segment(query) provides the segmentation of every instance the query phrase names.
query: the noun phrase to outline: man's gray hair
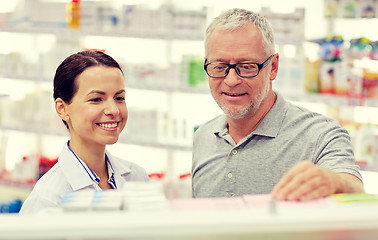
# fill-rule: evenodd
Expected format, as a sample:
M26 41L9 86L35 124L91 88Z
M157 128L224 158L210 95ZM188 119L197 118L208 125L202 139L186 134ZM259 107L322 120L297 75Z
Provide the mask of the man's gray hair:
M208 44L209 38L214 29L234 30L242 27L249 22L253 23L257 27L261 33L263 38L263 49L266 55L269 56L275 53L275 46L273 30L270 24L265 17L257 13L243 9L235 8L222 13L211 22L206 31L205 42L205 55L207 58L208 50Z

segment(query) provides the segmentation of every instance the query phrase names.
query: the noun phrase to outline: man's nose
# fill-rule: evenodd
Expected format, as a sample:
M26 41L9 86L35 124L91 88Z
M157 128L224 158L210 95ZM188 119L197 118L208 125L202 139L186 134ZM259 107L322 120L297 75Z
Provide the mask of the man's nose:
M235 68L230 68L228 73L226 77L224 79L225 84L231 87L235 86L239 84L240 84L241 80L238 74L237 73Z

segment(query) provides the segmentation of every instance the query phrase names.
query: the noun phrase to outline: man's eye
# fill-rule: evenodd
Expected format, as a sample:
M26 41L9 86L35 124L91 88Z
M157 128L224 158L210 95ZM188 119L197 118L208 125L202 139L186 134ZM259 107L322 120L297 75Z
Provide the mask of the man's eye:
M215 70L222 70L226 68L228 66L221 64L217 64L219 65L214 65L213 68Z
M258 67L254 64L240 64L240 66L238 66L242 69L247 70L253 70L257 68Z

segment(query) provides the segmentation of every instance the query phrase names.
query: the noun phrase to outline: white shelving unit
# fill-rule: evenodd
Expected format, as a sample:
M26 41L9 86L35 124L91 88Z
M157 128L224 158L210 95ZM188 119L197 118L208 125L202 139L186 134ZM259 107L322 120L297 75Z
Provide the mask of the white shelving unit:
M35 74L29 75L22 71L12 71L0 69L0 83L5 81L7 86L14 84L19 86L25 84L33 86L24 93L38 91L42 88L51 92L53 72L59 63L67 56L84 48L103 48L124 67L129 113L128 124L121 135L118 143L113 146L109 146L111 152L121 157L137 163L146 168L147 172L165 172L167 177L168 181L176 181L179 175L190 171L191 152L192 146L190 139L195 125L201 123L184 121L188 114L196 115L195 106L191 106L191 102L197 102L204 98L209 98L209 89L198 87L189 87L188 83L173 79L164 84L161 78L159 84L151 84L147 82L131 81L128 61L124 63L124 58L133 63L134 56L139 58L135 61L139 63L141 58L149 64L150 58L157 59L156 55L161 55L161 64L167 69L173 61L177 62L177 54L185 54L185 46L181 52L176 54L177 44L192 45L202 45L202 36L205 29L194 29L185 32L185 25L175 30L162 33L157 29L153 33L139 29L125 30L117 28L110 31L106 31L95 29L74 29L27 26L11 27L0 27L0 35L4 37L27 38L32 42L31 48L26 51L37 55L41 47L39 42L41 38L45 37L49 39L48 47L54 48L51 54L42 53L44 60L39 63L44 66L46 59L50 59L43 74ZM14 133L25 133L33 135L42 143L44 138L58 137L59 141L55 143L48 141L49 145L53 144L61 146L68 138L68 134L54 115L54 111L51 107L53 123L49 121L40 123L27 121L18 124L13 121L0 124L0 134L12 135ZM176 134L178 130L183 137L177 138L170 132L168 138L159 139L155 136L144 135L134 129L152 128L148 126L131 127L132 122L137 122L135 112L162 112L156 122L152 122L157 129L157 121L169 121L164 125L171 124L182 129L170 129ZM206 8L198 8L194 10L177 10L182 16L192 17L194 21L185 23L193 25L201 19L206 22ZM183 95L186 100L182 107L181 113L177 114L178 104L175 103L178 98L182 101ZM148 56L145 49L153 49L152 45L158 46L155 52L148 52ZM203 114L202 119L214 117L211 111L207 111L208 117ZM100 39L100 45L92 44L95 38ZM168 10L174 15L176 10L168 6ZM42 150L42 154L47 147L41 146L35 151ZM132 51L135 45L140 52ZM125 51L123 45L130 45ZM39 64L33 63L30 69ZM197 112L205 114L206 110L201 111ZM178 24L174 20L171 24ZM59 155L59 150L54 154ZM52 98L44 101L52 101ZM201 119L198 115L195 119ZM19 159L13 159L14 163ZM11 90L16 92L17 88ZM155 66L151 65L154 71Z

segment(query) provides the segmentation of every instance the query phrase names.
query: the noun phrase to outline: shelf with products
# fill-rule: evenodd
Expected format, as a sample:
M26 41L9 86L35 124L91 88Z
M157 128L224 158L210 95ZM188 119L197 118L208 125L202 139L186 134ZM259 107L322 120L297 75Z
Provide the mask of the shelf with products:
M324 0L324 17L326 21L326 38L315 40L319 46L319 57L321 61L320 72L320 91L346 94L355 98L361 97L361 101L365 100L372 101L378 101L378 36L377 32L373 30L378 22L378 6L376 1L364 0L358 1L340 0ZM356 99L357 104L358 106L358 99Z
M176 103L177 99L187 96L186 102L181 108L191 111L198 105L197 100L207 96L208 90L198 86L199 82L193 77L191 82L189 74L199 74L186 69L191 65L199 65L198 57L193 56L192 47L182 47L182 45L197 45L197 54L202 48L202 42L207 12L206 8L198 7L194 10L182 9L169 5L163 5L153 8L142 6L125 4L117 10L118 25L103 19L104 16L97 16L104 10L109 12L108 17L114 17L114 11L98 2L82 2L84 15L96 8L101 10L93 12L93 16L82 20L82 27L78 29L69 29L65 24L65 4L53 1L49 2L35 0L24 3L30 7L24 19L14 21L12 17L3 21L0 12L0 37L9 40L9 46L0 47L0 80L9 88L14 85L13 91L21 90L25 96L17 96L16 100L8 96L6 90L0 101L4 111L15 113L10 106L31 105L27 102L40 103L40 107L34 106L17 113L25 116L18 117L7 116L0 117L0 134L19 133L27 133L43 140L52 136L67 136L66 132L54 114L51 93L53 74L58 64L70 54L86 49L95 49L104 50L118 61L124 70L129 114L127 126L121 135L118 143L110 147L117 155L140 164L149 172L165 172L170 181L175 181L175 175L189 172L190 153L192 146L191 135L197 122L184 119L189 115L196 115L195 112L185 112L180 115L173 109L181 109ZM37 12L54 12L54 16L38 16ZM12 161L18 161L19 156L14 156ZM24 85L33 85L28 89L21 86ZM161 92L156 98L154 92ZM201 95L192 100L193 95ZM45 90L40 98L41 89ZM31 115L41 116L35 119ZM176 158L181 160L177 165ZM155 19L147 22L146 19ZM57 149L55 154L60 154Z
M341 36L334 36L332 37L327 37L313 41L318 48L317 53L318 57L315 61L306 60L305 64L306 78L305 86L308 92L317 92L325 95L329 95L338 97L343 96L348 100L348 105L365 106L375 106L378 101L378 50L374 45L376 44L363 37L356 39L346 40Z
M144 3L135 3L128 1L86 1L76 2L74 8L69 1L51 1L31 0L29 1L18 1L12 12L6 13L0 13L0 27L12 32L26 32L55 33L61 36L77 37L80 35L99 35L103 36L145 38L197 40L202 39L203 32L207 15L207 8L200 5L193 8L183 8L171 2L163 1L152 1L148 4Z
M162 62L167 66L170 62L171 41L182 40L191 41L202 40L207 13L207 9L202 7L195 10L183 10L172 5L163 4L156 8L152 8L124 3L118 8L113 8L112 4L103 4L99 2L82 2L82 12L81 27L77 29L70 29L66 22L66 11L65 4L57 1L48 2L44 1L33 1L34 3L25 2L14 11L18 13L5 15L5 20L0 25L0 33L6 38L11 35L19 35L20 39L27 35L32 36L31 41L36 48L25 52L31 53L31 57L16 50L2 56L3 68L0 75L11 80L24 79L42 83L51 81L54 70L61 59L88 46L83 47L83 39L93 37L111 38L128 43L131 38L148 39L164 42L166 49L163 53ZM166 74L170 71L160 69L152 64L144 63L145 67L150 67L149 71L160 74L161 87L156 84L152 86L138 78L135 82L131 82L130 74L144 74L142 64L132 66L136 71L131 70L129 64L124 62L120 55L129 55L127 51L116 51L121 49L124 44L111 44L116 46L115 54L109 53L118 60L126 69L126 84L128 88L144 90L158 90L171 94L179 92L188 93L205 93L209 91L187 86L187 82L181 83L173 83L167 79L177 79L177 77ZM49 44L50 50L40 51L39 36L48 36L52 38ZM174 144L165 144L143 140L141 145L160 146L173 150ZM56 10L55 16L46 13L52 9ZM180 150L191 148L180 145L176 146ZM177 66L176 74L185 70ZM155 21L145 21L153 15ZM133 138L132 142L138 145L139 141ZM148 48L139 45L139 49ZM145 55L146 52L141 51L140 55ZM40 17L38 13L45 13ZM28 58L34 60L28 62ZM18 15L23 15L20 19Z
M349 107L359 107L363 108L366 107L370 109L373 108L378 108L378 100L374 99L366 99L358 97L355 98L353 97L338 95L323 94L315 93L305 93L299 94L287 93L283 92L288 99L292 101L299 102L306 102L322 104L330 106Z
M139 86L129 85L126 78L127 101L129 112L128 126L120 137L120 143L139 145L150 147L161 148L169 150L187 151L191 151L191 135L195 126L201 122L201 120L196 120L195 113L205 112L200 110L196 111L198 105L202 99L210 97L207 89L193 87L161 86L162 89L148 85ZM57 135L61 136L66 135L66 131L57 117L54 110L51 90L52 80L42 78L36 79L32 78L28 79L14 78L0 78L1 83L6 86L5 93L0 100L0 129L8 131L14 131L34 133L40 135ZM185 119L189 116L194 120L190 122ZM178 101L184 104L182 105L176 103L176 99L184 99ZM204 121L206 116L210 117L214 116L205 114L202 118ZM152 103L150 99L156 99ZM181 106L184 110L180 110Z
M180 11L181 18L178 15L177 9L172 12L172 6L160 6L160 9L144 9L137 6L123 5L122 16L113 13L107 9L109 15L105 15L110 19L115 16L119 22L107 28L101 23L99 27L90 27L88 23L88 19L84 20L85 27L77 29L69 29L62 23L61 28L53 27L39 26L38 17L31 14L29 21L25 23L9 24L2 28L1 32L36 34L51 34L58 38L74 38L79 39L91 36L98 36L114 38L131 38L135 37L140 38L149 38L163 40L197 40L202 42L205 23L207 16L207 10L204 8L198 11ZM277 42L287 43L291 39L301 39L303 42L304 28L304 13L303 9L296 9L293 14L277 14L273 13L267 8L263 8L262 13L268 17L274 23L289 21L291 24L279 24L275 31L277 35ZM136 25L138 21L131 23L126 23L132 16L137 17L139 11L144 14L153 13L159 16L159 21L167 17L171 20L177 18L182 20L189 16L194 17L193 26L189 26L178 35L173 31L167 31L163 29L154 29L154 31L141 30ZM128 85L132 88L173 92L187 92L208 93L208 90L193 88L188 88L184 85L175 86L171 87L170 84L161 85L157 84L141 83L142 79L138 79ZM299 94L295 95L291 93L287 95L295 100L299 100L304 97L306 102L309 98L318 102L324 100L326 105L332 97L325 97L321 95L315 97L315 94ZM369 99L359 104L349 102L348 98L343 99L342 97L336 96L333 101L342 105L359 105L376 106L376 102ZM168 23L169 28L177 29L177 26L182 26L183 22L173 21L176 24ZM144 21L145 24L144 29L152 29L150 21ZM105 16L97 16L89 21L97 21ZM295 25L296 31L289 30L288 25ZM102 9L105 6L95 5L90 8ZM163 79L172 79L172 77L163 76ZM190 29L192 30L191 34L184 34ZM159 79L158 75L149 78ZM280 33L285 33L285 37L281 37ZM59 22L59 20L53 20L49 19L50 21ZM141 15L137 19L142 20ZM65 21L65 19L61 19L61 23ZM189 21L184 21L186 25ZM192 27L197 25L197 29ZM192 34L194 30L197 34ZM34 78L39 80L39 76ZM137 35L134 31L138 31ZM297 42L294 44L301 44ZM170 58L170 56L165 57Z
M34 27L5 27L1 28L0 26L0 32L8 33L21 34L45 34L54 35L58 37L69 38L79 38L85 36L113 37L128 38L141 38L148 39L171 40L180 40L201 41L203 40L203 36L202 32L197 31L197 34L189 33L174 33L170 32L162 33L155 33L147 31L136 31L132 32L125 30L120 31L116 29L109 31L104 31L85 29L80 29L74 30L66 28L56 28Z
M325 94L305 92L305 91L297 93L292 91L281 91L279 87L277 90L283 93L289 100L297 102L309 102L323 104L333 106L348 107L352 107L356 106L359 107L378 108L378 99L373 99L365 98L358 96L354 97L345 95ZM210 90L206 85L190 87L191 86L179 86L161 85L157 85L149 83L129 83L126 78L126 87L129 89L141 90L150 91L157 91L170 93L195 94L210 94ZM20 77L2 76L0 74L0 79L6 79L10 81L20 81L41 82L51 84L52 79L42 78L25 78L21 79ZM2 94L3 98L7 96L6 94Z
M172 93L205 94L210 94L209 88L204 84L197 86L190 86L187 84L183 84L179 86L160 83L143 83L141 80L132 82L125 78L126 88L131 89L151 91L159 91L168 93ZM0 79L8 82L13 81L25 81L39 83L44 83L52 85L52 78L48 78L42 77L41 78L35 77L28 77L12 76L7 74L3 75L0 74ZM1 94L0 96L6 96L6 94ZM126 72L126 73L127 76L130 73Z
M378 8L375 1L364 0L360 1L338 0L324 0L324 7L325 27L326 33L325 38L304 42L308 45L316 45L316 61L306 61L306 88L312 92L318 92L325 97L325 104L329 106L324 113L338 120L350 133L356 158L356 163L360 165L362 170L368 170L377 171L378 167L378 55L377 41L378 36L374 30L378 20L376 13ZM345 106L338 109L337 106Z
M155 141L151 140L149 141L145 139L139 139L131 137L130 138L121 134L120 138L119 143L124 144L140 145L143 146L157 148L162 148L170 150L187 151L191 151L192 146L189 144L169 143L161 141ZM68 134L65 129L57 130L59 129L51 129L53 128L48 129L43 126L37 126L39 127L34 126L30 127L24 126L12 126L0 124L0 130L5 131L13 131L30 133L40 135L68 136Z
M125 63L126 81L127 87L134 89L156 91L161 91L169 93L174 93L178 92L185 93L210 94L208 88L203 81L201 86L189 86L188 79L183 78L181 74L185 71L185 63L180 66L174 66L182 73L176 73L176 75L169 73L170 69L166 68L162 70L157 68L155 65L153 69L143 69L144 65L149 65L142 63L138 64ZM340 106L356 106L377 107L378 103L378 99L373 99L347 96L343 95L309 93L304 91L298 91L298 87L294 90L288 91L284 88L282 91L288 98L297 101L315 102ZM40 77L34 76L33 77L11 76L14 74L4 73L3 77L14 80L21 79L21 78L39 82L51 82L52 77L48 77L44 76ZM198 69L201 71L201 65L197 60ZM286 67L283 63L280 71ZM178 80L173 77L182 78L183 79ZM293 71L289 67L287 71ZM277 86L277 90L281 90L281 88ZM276 80L273 85L276 85ZM171 79L170 82L166 80ZM282 81L280 78L278 81Z

